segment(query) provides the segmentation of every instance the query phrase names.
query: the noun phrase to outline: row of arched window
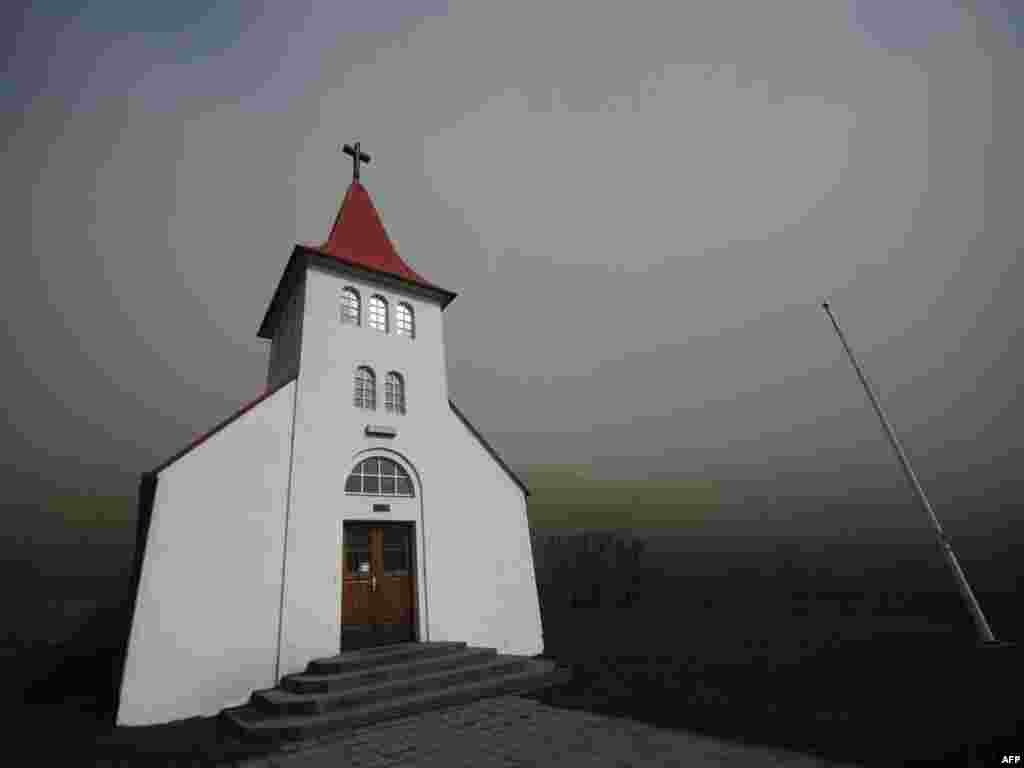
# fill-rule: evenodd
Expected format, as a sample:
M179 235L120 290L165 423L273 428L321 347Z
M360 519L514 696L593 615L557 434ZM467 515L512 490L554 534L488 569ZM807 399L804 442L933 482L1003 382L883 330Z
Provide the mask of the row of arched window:
M354 405L359 408L370 410L376 410L376 376L372 368L365 366L360 366L356 369L354 387ZM405 385L403 377L398 372L392 371L385 376L385 408L388 413L405 414L406 410Z
M372 328L388 334L391 327L388 301L381 295L375 294L370 297L367 312L367 324ZM360 293L355 288L347 287L342 290L341 301L341 321L358 326L362 325L362 307ZM414 338L415 334L413 309L408 303L400 302L395 306L394 331L396 335Z

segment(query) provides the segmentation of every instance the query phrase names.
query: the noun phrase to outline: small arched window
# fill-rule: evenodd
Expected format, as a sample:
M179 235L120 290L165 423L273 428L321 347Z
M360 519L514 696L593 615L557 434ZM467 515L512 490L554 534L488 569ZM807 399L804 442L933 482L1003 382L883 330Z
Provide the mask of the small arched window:
M365 366L361 366L357 368L355 376L354 403L356 407L370 410L374 410L376 406L375 391L375 375L371 368Z
M387 374L385 385L385 401L386 411L390 413L404 414L406 412L405 397L405 390L403 377L399 373L392 371Z
M356 325L360 325L360 297L358 292L352 288L346 288L342 291L341 302L341 318L342 322Z
M406 336L410 338L414 338L414 322L413 311L410 305L405 303L399 303L396 307L396 334L402 336Z
M395 461L383 457L366 459L359 463L348 477L345 486L346 493L377 495L382 496L399 496L410 497L414 496L411 479L405 469Z
M375 295L370 298L369 307L369 324L371 328L387 333L388 329L388 309L386 300L379 295Z

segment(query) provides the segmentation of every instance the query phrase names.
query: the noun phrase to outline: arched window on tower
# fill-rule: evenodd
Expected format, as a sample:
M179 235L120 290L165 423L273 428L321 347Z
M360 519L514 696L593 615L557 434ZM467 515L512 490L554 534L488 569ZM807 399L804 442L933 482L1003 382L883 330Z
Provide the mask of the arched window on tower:
M369 305L369 326L377 330L387 333L388 329L388 309L386 300L379 295L375 295L370 298Z
M360 297L358 292L352 288L346 288L342 291L341 302L341 318L342 322L356 325L360 325Z
M346 493L386 496L398 496L411 497L415 495L409 474L401 465L390 459L380 457L365 459L359 463L346 480L345 489Z
M403 377L399 373L392 371L387 374L385 385L385 403L386 411L390 413L403 414L406 412L405 394L405 389Z
M375 375L371 368L365 366L361 366L356 369L355 377L354 398L354 404L356 407L370 410L375 410L376 405L375 392Z
M415 334L414 323L414 319L412 307L408 304L403 302L396 305L396 322L395 326L396 334L402 336L406 336L413 339Z

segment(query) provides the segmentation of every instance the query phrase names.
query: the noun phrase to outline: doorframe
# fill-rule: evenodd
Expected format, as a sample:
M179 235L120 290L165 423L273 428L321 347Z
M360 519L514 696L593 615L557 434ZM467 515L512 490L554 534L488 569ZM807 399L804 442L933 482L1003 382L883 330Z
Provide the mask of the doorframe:
M345 522L415 522L412 552L415 568L415 612L414 624L417 642L428 642L430 638L429 605L430 600L429 593L424 491L422 479L416 465L404 454L386 445L375 445L354 452L349 461L349 472L364 459L376 457L387 458L397 462L408 472L414 487L413 512L405 514L398 519L369 512L370 503L375 500L379 502L392 498L397 498L407 502L408 497L382 497L345 494L338 527L338 545L336 551L340 560L343 553L343 531ZM341 604L339 600L337 617L338 637L337 647L341 648ZM336 573L343 575L344 562L339 560L339 568ZM339 593L344 585L339 582Z
M344 530L347 525L363 525L370 527L400 526L407 531L410 554L409 570L412 605L412 630L413 642L420 641L420 631L421 625L419 613L419 578L418 574L419 560L417 553L418 548L416 542L417 520L390 520L358 517L360 518L339 518L339 586L337 594L339 636L338 641L339 652L343 651L344 633L343 625L344 593L344 581L346 572Z

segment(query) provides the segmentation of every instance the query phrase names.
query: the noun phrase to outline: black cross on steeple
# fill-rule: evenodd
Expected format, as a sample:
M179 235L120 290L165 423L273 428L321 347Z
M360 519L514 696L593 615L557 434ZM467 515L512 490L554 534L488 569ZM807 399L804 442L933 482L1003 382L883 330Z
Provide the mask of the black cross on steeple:
M345 154L350 155L353 159L353 176L354 180L358 181L360 176L360 162L370 163L371 159L370 156L360 150L360 142L356 141L353 145L345 144L343 150Z

